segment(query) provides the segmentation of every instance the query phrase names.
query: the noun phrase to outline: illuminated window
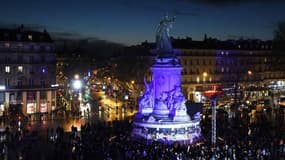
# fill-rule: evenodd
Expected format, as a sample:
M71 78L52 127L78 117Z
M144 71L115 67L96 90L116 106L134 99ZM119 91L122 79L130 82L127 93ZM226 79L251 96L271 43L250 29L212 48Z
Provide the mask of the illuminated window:
M10 42L9 44L8 42L4 44L5 48L10 48Z
M10 68L11 70L10 66L5 66L5 73L10 73Z
M221 72L224 72L224 67L222 67L221 70Z
M198 84L200 82L200 78L197 76L196 80Z
M41 67L41 73L46 73L46 68L45 67Z
M23 66L18 66L18 72L21 73L23 72Z
M28 39L31 40L32 40L32 35L28 35Z

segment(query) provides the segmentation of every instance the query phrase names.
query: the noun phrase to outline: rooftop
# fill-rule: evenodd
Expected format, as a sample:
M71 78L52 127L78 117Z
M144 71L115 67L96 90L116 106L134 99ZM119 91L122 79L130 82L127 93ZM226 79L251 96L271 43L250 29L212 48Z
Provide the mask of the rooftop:
M41 32L37 31L33 31L25 28L24 27L22 24L20 27L16 28L0 28L0 41L9 41L26 42L44 42L48 43L53 42L49 34L46 30L44 30Z

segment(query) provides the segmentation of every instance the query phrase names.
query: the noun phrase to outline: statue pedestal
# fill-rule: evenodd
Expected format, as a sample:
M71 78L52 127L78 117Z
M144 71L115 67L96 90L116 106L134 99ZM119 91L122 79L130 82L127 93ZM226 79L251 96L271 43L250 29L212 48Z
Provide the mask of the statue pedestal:
M201 120L191 120L189 115L187 113L186 100L181 90L181 74L182 68L179 63L178 58L173 55L169 56L159 56L155 61L157 62L151 67L152 75L152 80L149 86L146 83L146 90L144 96L140 99L139 104L139 113L135 117L133 123L133 134L137 136L142 137L149 140L162 141L167 143L177 141L183 141L183 143L191 143L199 139L201 130L199 124Z
M142 115L148 115L152 113L153 112L153 108L147 107L149 108L144 108L139 111Z
M157 55L155 63L151 68L152 74L152 80L149 86L145 81L146 90L139 102L139 111L134 118L133 125L133 134L148 140L161 141L169 144L170 142L180 141L184 143L192 143L199 139L201 132L200 123L200 119L190 120L185 103L186 99L181 91L181 74L182 68L176 53L178 53L177 50L173 49L169 35L169 29L171 28L174 17L170 18L166 15L162 20L157 30L156 41L157 46L153 53Z
M183 121L181 122L185 121L184 122L186 121L190 121L190 119L189 115L188 115L186 110L176 110L175 112L174 110L173 121Z
M168 118L169 114L169 109L168 109L166 104L161 100L157 100L157 101L153 110L153 111L152 115L157 118Z

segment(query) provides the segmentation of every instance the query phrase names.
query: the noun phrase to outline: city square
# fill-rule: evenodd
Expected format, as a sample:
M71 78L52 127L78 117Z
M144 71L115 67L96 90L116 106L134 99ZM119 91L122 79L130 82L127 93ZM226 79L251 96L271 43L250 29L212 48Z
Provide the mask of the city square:
M201 2L189 1L161 2L139 1L135 3L131 1L106 2L94 1L86 3L72 2L58 3L57 7L51 3L42 3L31 0L28 2L15 4L15 8L11 7L12 3L3 4L3 11L23 11L22 15L0 16L0 94L0 160L47 160L51 159L66 160L132 160L136 159L163 160L206 160L210 159L241 160L285 160L285 155L285 15L282 10L285 6L285 2L279 1L268 2L244 1L237 2L229 1L205 1ZM27 12L24 8L35 9ZM42 8L43 4L50 7Z

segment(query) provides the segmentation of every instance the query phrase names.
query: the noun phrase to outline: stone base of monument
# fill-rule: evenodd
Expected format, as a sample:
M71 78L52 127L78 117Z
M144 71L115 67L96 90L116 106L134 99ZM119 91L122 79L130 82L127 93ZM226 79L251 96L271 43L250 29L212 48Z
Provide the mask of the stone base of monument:
M159 141L164 143L181 142L185 144L190 144L200 139L201 132L200 123L198 119L196 120L182 121L164 120L158 120L154 117L153 116L149 116L147 121L136 119L134 119L133 125L133 129L132 133L134 136L143 138L147 140L154 141ZM182 118L182 116L180 120L184 119Z
M153 108L145 108L143 109L139 112L143 115L148 115L152 113L153 112Z
M166 15L160 23L156 37L156 49L152 50L151 52L156 55L155 62L150 69L152 73L152 79L148 85L144 79L145 88L145 92L139 99L139 112L135 115L133 123L133 134L136 136L155 141L161 141L165 143L182 141L188 144L200 138L201 132L200 125L200 116L193 120L187 115L187 109L185 105L186 99L183 94L181 88L181 74L183 70L179 60L178 54L182 53L180 49L173 49L169 35L169 29L171 28L174 17L170 18ZM150 113L148 108L152 108L154 110Z
M173 109L170 113L169 117L174 121L180 121L184 122L186 121L190 121L190 119L189 115L188 115L186 110L179 110Z
M169 115L168 117L169 113L169 110L154 110L152 114L156 119L169 119Z
M184 114L185 113L178 113L180 112L176 113L175 117L174 115L172 119L174 120L172 121L180 121L185 122L186 121L190 121L190 117L189 116Z

